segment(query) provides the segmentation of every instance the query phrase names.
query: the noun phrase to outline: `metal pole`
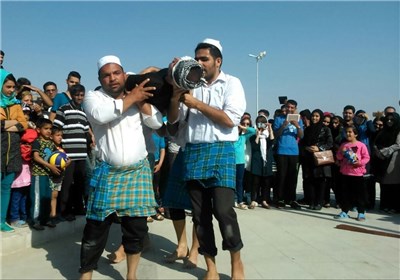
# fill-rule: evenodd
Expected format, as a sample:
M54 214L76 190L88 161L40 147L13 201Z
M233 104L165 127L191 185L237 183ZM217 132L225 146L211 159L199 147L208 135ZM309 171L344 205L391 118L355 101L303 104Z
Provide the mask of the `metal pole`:
M257 55L249 54L250 57L254 57L256 60L256 104L257 112L258 114L259 106L259 73L258 62L266 55L266 51L262 51Z
M259 105L259 75L258 64L259 60L257 58L256 65L256 104L257 112L256 112L258 115Z

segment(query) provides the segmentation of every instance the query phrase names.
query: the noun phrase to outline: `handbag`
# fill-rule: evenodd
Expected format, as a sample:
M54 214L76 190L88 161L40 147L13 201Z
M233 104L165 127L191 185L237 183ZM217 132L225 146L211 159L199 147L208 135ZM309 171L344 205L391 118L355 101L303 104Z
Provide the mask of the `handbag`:
M315 165L318 166L330 164L334 163L335 161L332 151L333 150L325 150L323 151L314 152L313 154L314 160Z

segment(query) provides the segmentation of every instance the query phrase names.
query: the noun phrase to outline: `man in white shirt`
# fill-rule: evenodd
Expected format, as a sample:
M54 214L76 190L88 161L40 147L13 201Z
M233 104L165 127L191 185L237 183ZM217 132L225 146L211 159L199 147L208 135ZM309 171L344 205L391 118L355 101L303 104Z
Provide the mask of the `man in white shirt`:
M114 221L120 220L123 234L122 241L127 257L127 279L136 279L136 272L141 252L143 248L143 241L148 231L147 222L147 217L155 214L155 208L156 204L152 186L152 171L149 166L142 126L144 124L153 129L159 129L162 125L162 115L157 109L145 101L153 95L148 91L154 90L154 87L146 87L146 83L150 80L145 80L129 92L125 90L126 75L121 65L119 58L114 56L104 56L98 62L98 73L101 86L100 90L90 91L85 95L83 106L96 139L96 156L99 161L93 173L86 217L87 221L82 239L81 254L81 279L92 279L93 269L97 269L97 263L105 247L110 226Z
M184 175L193 206L193 220L200 244L199 253L204 255L207 266L207 273L204 279L219 279L218 273L215 262L217 251L212 221L212 214L218 220L223 240L223 250L229 250L231 255L232 273L232 279L244 279L244 270L240 255L240 251L243 246L236 214L233 208L236 173L234 143L238 138L238 126L246 107L245 94L240 80L221 71L222 59L222 47L218 40L207 39L197 45L195 52L195 59L202 65L205 79L207 84L188 92L181 94L175 89L170 105L168 116L168 121L173 124L188 114L187 120L188 124L186 136L185 159L185 170Z

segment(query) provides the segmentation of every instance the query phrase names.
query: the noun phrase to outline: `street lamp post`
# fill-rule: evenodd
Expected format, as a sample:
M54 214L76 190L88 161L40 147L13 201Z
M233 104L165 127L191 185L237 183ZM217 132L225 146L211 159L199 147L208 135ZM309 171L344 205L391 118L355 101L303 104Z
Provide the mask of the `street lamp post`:
M263 59L266 55L266 51L262 51L257 55L249 54L249 56L255 58L256 60L256 104L257 112L258 114L259 106L259 90L258 83L259 77L258 79L259 74L258 67L258 62Z

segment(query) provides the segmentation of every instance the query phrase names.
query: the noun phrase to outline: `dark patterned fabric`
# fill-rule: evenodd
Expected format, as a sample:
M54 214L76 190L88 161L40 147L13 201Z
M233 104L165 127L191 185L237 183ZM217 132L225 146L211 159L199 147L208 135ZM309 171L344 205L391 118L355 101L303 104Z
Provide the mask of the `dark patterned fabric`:
M168 179L167 185L163 199L163 206L171 208L192 210L191 200L186 187L186 183L184 179L184 151L180 150L179 151L174 161L169 174Z
M43 160L47 161L50 156L53 152L57 150L56 146L52 140L44 140L43 138L39 137L32 143L32 153L37 152L38 152L40 156ZM33 160L32 163L32 176L43 176L50 175L51 171L47 168Z

